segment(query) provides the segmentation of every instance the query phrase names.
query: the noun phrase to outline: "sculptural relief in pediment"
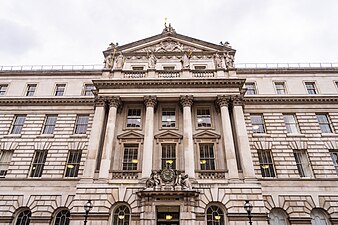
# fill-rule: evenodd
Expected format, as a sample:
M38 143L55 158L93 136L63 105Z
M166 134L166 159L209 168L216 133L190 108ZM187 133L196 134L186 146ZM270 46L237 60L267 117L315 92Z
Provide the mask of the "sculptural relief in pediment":
M174 40L165 40L156 44L139 49L135 50L135 52L201 52L205 49L198 48L191 45L184 44L178 41Z

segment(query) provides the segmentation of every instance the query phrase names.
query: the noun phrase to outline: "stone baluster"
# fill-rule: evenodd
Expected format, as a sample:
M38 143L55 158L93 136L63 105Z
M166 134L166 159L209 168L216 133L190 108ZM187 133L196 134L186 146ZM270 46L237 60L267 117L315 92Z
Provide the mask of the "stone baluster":
M109 174L112 155L114 139L115 132L115 128L117 112L118 107L121 105L121 101L119 97L114 96L108 99L109 111L105 135L103 148L102 157L99 174L99 179L109 179Z
M153 153L154 131L154 110L157 103L156 96L145 96L144 98L144 102L146 106L145 130L145 132L143 150L142 171L142 178L146 178L150 177L152 169L153 159Z
M233 110L234 122L236 133L236 138L239 152L241 157L243 174L245 178L255 178L255 174L253 164L252 158L249 141L245 121L243 110L243 105L242 96L236 95L237 96L232 96L233 106Z
M105 106L106 102L104 97L97 97L95 100L95 110L92 127L89 139L87 159L86 159L84 171L83 176L83 178L88 178L93 179L95 171L97 158L100 145L100 143L102 132L104 126L105 110Z
M183 142L184 152L185 168L185 172L190 178L194 178L195 176L195 165L194 150L192 132L193 132L192 125L192 120L191 107L193 103L193 96L189 95L186 96L181 96L180 101L180 102L183 107Z
M216 101L220 108L221 114L221 116L223 135L224 146L225 152L229 179L237 179L239 178L238 171L236 155L234 141L233 137L231 121L229 113L229 109L230 97L228 96L218 96Z

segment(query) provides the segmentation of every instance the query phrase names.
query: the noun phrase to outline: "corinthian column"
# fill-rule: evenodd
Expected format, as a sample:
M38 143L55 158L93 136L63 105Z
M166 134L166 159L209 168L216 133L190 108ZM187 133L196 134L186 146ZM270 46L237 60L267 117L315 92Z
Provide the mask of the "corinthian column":
M237 179L239 178L238 173L237 163L235 149L232 131L231 122L229 114L229 110L228 108L230 100L230 97L226 96L218 96L216 101L220 108L221 112L222 127L223 133L223 139L227 165L229 179Z
M89 139L87 160L86 158L84 171L83 178L91 178L91 180L94 176L96 164L100 143L102 132L105 114L105 99L102 97L97 97L95 100L95 110L92 127Z
M99 179L109 179L109 173L112 155L114 138L115 132L115 126L116 120L117 110L121 103L121 101L119 97L114 96L108 99L109 108L109 112L108 117L106 129L104 142L102 154L102 158L100 168L99 175Z
M183 140L184 156L185 168L185 172L190 178L194 178L195 176L195 165L194 152L193 145L192 128L192 124L191 107L193 103L193 96L189 95L190 96L186 95L187 96L181 96L180 101L180 102L183 107Z
M236 137L240 155L242 162L242 164L243 174L245 178L254 178L255 176L252 158L250 147L249 140L246 127L244 115L242 106L243 106L242 96L234 96L232 97L233 103L233 109L234 121L236 133Z
M150 176L151 175L153 159L153 145L154 139L153 141L154 133L154 110L155 106L157 103L156 96L145 96L144 98L144 102L146 106L145 130L143 154L142 167L142 178L146 178Z

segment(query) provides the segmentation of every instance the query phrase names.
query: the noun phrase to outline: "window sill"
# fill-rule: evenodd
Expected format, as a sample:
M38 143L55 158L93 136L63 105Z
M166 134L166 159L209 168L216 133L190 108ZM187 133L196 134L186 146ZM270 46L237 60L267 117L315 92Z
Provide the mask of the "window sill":
M215 130L215 128L213 127L196 127L196 130Z
M297 133L287 133L286 136L289 137L305 137L305 134Z
M179 130L179 128L177 127L163 127L159 128L159 130Z
M82 138L87 137L87 134L73 134L68 137L72 138Z
M269 137L272 135L265 133L252 133L252 137Z
M122 130L142 130L142 127L126 127Z
M338 137L338 134L334 133L321 133L321 136L324 137Z
M21 138L22 135L20 134L7 134L9 135L4 135L3 138Z
M54 138L54 134L40 134L42 135L37 135L36 138Z

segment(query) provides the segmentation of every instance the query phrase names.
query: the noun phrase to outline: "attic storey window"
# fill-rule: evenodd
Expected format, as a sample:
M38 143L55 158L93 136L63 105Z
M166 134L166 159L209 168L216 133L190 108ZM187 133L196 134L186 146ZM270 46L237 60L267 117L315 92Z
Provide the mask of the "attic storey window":
M141 109L128 109L127 124L126 126L129 128L137 128L141 127Z

